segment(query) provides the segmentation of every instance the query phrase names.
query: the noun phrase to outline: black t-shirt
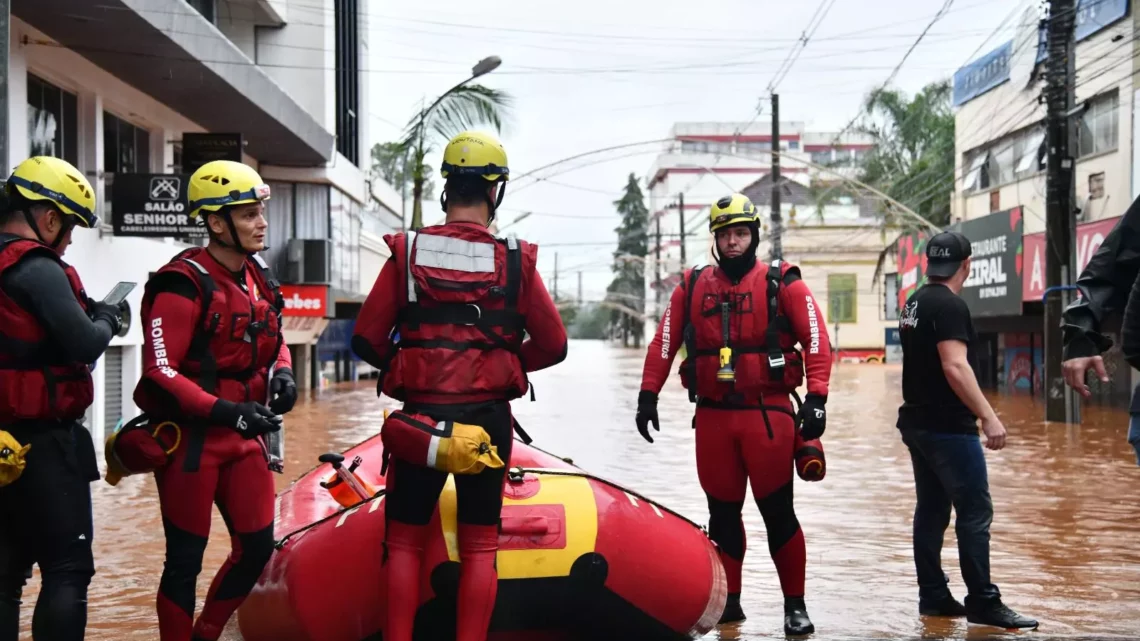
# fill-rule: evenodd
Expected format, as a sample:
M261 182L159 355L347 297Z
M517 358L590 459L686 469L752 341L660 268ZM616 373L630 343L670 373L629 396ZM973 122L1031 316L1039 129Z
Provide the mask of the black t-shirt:
M907 301L899 321L900 337L903 350L903 403L899 410L898 427L917 428L943 432L977 434L976 417L958 397L950 386L944 374L937 344L948 339L966 342L968 358L972 361L972 352L977 340L967 304L946 286L932 283L919 288Z

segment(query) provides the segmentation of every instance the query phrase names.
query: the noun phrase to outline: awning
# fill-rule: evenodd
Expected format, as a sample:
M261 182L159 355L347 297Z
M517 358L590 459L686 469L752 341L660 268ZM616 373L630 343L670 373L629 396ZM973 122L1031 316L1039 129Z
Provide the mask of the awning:
M213 132L240 132L247 143L246 152L261 162L279 165L320 166L332 158L335 139L328 131L218 29L183 0L104 0L85 2L70 0L13 0L11 10L12 14L129 84Z
M328 324L328 319L322 318L294 316L284 316L282 320L282 327L285 345L315 345Z

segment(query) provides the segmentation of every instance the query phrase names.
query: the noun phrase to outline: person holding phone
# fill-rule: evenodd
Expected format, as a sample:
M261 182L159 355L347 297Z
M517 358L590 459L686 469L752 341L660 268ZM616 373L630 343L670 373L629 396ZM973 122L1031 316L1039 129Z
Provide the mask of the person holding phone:
M173 421L182 435L165 466L155 470L166 536L166 558L157 598L160 641L215 640L254 585L272 552L275 491L265 436L281 429L281 415L291 410L297 397L288 347L284 344L280 317L284 304L278 283L257 253L266 249L265 203L271 192L255 169L234 161L213 161L202 166L189 178L189 215L206 223L209 245L180 252L147 282L142 303L142 322L147 338L143 353L144 373L134 392L135 402L153 422ZM195 623L196 583L207 544L214 501L226 519L233 551L212 580L202 612ZM124 434L115 447L131 447ZM136 430L133 435L147 435L150 430Z
M90 365L100 358L115 335L124 335L129 325L129 304L97 302L88 297L76 270L62 260L76 227L97 228L95 192L83 174L67 161L40 155L20 163L6 181L0 213L0 428L27 449L24 471L11 483L0 488L0 636L0 641L17 641L22 591L34 563L40 566L42 585L32 622L33 640L79 641L84 638L87 616L87 589L95 570L92 552L93 533L90 482L100 478L90 433L80 423L94 399Z

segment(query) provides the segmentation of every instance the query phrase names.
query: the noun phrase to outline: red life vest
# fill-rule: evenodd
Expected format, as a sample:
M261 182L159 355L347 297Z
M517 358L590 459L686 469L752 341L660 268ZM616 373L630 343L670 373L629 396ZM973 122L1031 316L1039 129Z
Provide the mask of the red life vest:
M79 420L93 401L93 383L89 364L61 362L51 339L31 312L23 309L0 288L0 423L18 420ZM54 259L63 267L74 294L84 311L88 311L87 296L76 270L62 261L58 254L39 242L23 239L8 239L0 247L0 276L29 253L35 251Z
M522 275L522 250L516 238L498 239L481 230L448 224L385 237L405 286L405 299L397 320L398 343L392 359L381 377L380 388L387 396L404 401L410 396L433 397L459 395L509 399L522 397L530 386L519 353L526 319L517 311Z
M191 248L178 254L155 274L178 273L187 276L196 284L201 303L201 314L188 352L177 373L193 380L206 391L220 398L237 403L251 401L264 403L267 397L268 369L277 359L283 339L281 328L281 314L284 304L279 285L260 256L255 255L245 263L245 282L239 284L228 270L210 257L204 248ZM156 318L144 330L154 341L162 338L161 318ZM148 283L144 306L146 315L153 300L150 288L153 279ZM142 408L153 416L166 418L158 406Z
M766 394L789 394L804 381L803 357L795 347L797 341L789 321L781 312L779 297L783 279L791 265L778 260L770 264L759 263L734 286L719 269L692 269L686 287L687 297L682 323L686 357L680 368L683 386L689 391L690 400L695 402L699 398L720 401L731 398L753 401ZM727 305L729 333L727 344L732 349L732 365L735 373L734 382L718 382L719 349L727 345L723 330L722 305Z

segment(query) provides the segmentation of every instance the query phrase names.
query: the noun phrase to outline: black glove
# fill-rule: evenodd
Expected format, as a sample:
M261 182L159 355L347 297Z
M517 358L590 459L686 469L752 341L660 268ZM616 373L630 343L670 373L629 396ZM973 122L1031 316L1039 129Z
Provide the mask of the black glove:
M129 326L129 316L125 319L128 324L124 325L123 311L120 305L112 305L99 301L89 300L88 309L88 314L92 321L105 320L111 327L113 336L124 336ZM127 306L128 313L129 314L129 306ZM125 300L122 304L126 304Z
M638 407L636 417L636 422L638 430L643 437L650 443L655 442L649 433L648 426L651 421L654 429L660 432L657 407L658 401L658 394L647 390L643 390L639 392L638 403Z
M280 415L288 412L294 407L298 394L294 376L290 368L281 368L275 371L270 383L270 398L269 409L274 413Z
M253 402L246 402L238 404L220 398L212 409L210 417L211 422L231 427L245 438L249 440L270 432L275 432L281 429L282 419L262 404Z
M826 425L826 415L825 404L828 397L820 395L808 393L801 407L798 418L801 424L800 433L802 440L809 441L819 438L823 435Z

